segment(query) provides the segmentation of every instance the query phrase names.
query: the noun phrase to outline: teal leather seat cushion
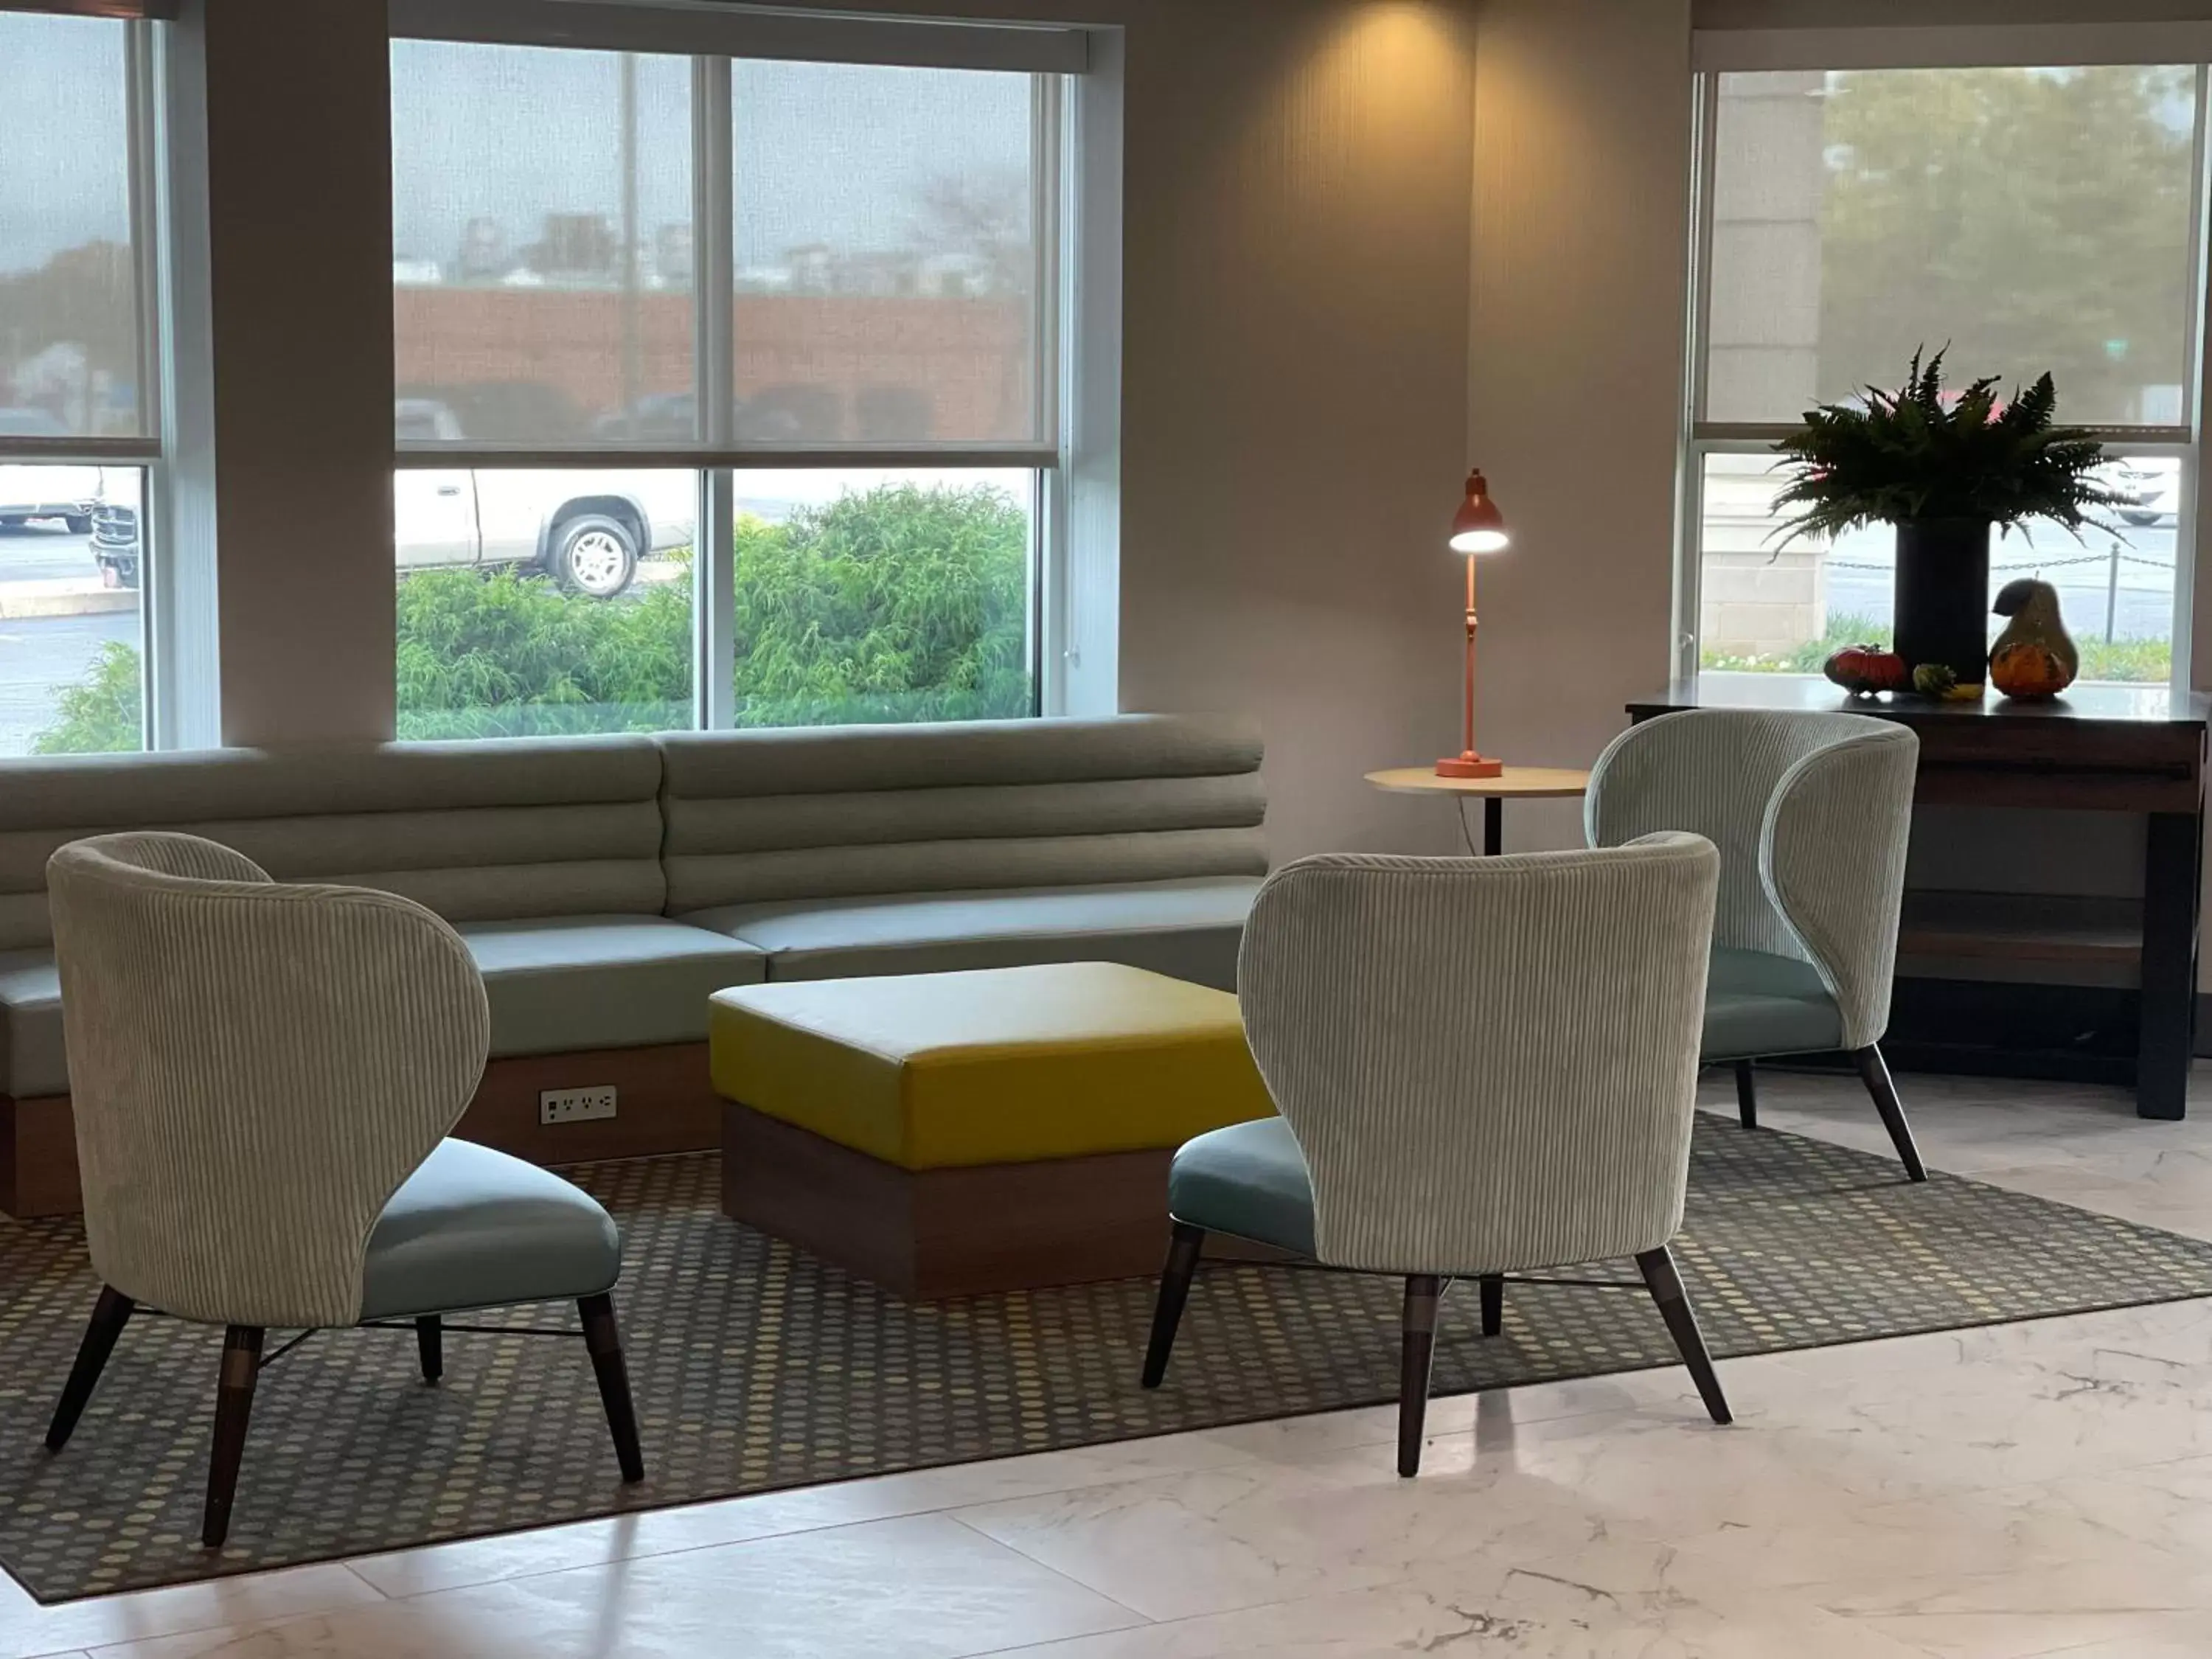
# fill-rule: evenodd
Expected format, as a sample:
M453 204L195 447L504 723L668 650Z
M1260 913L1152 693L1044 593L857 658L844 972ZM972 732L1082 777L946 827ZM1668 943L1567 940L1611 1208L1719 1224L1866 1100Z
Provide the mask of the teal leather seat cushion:
M370 1233L364 1270L362 1319L400 1318L544 1300L566 1300L601 1294L612 1288L620 1273L620 1245L616 1224L597 1201L557 1176L489 1148L449 1138L396 1191Z
M1072 887L897 894L854 898L776 901L690 912L679 920L726 933L770 954L770 980L805 980L984 969L1076 961L1114 962L1232 991L1243 925L1260 883L1257 877L1224 877Z
M462 924L459 929L483 977L490 1011L492 1056L501 1057L697 1042L706 1038L708 1000L715 990L765 979L764 952L727 935L653 915L601 915Z
M1220 1231L1308 1256L1313 1254L1314 1225L1310 1181L1302 1154L1286 1121L1272 1116L1212 1131L1185 1144L1171 1161L1168 1209L1176 1218L1212 1231Z
M19 1099L67 1093L67 1070L58 972L52 951L49 948L0 952L0 1091Z
M1837 1048L1843 1039L1840 1012L1817 971L1808 962L1756 951L1716 945L1711 956L1700 1058L1711 1061L1825 1051Z

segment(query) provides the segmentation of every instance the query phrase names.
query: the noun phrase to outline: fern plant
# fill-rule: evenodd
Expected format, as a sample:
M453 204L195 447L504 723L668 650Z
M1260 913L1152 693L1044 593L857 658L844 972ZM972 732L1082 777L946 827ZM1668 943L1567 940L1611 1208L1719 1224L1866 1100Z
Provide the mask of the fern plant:
M1869 386L1863 405L1829 404L1806 412L1803 428L1776 444L1790 481L1775 502L1786 515L1782 540L1808 536L1826 539L1874 522L1976 521L2011 527L2026 519L2050 519L2075 532L2122 498L2096 478L2103 446L2085 429L2055 425L2056 390L2050 373L2001 404L1995 377L1980 379L1948 400L1942 387L1943 350L1924 362L1916 351L1905 382L1894 392Z

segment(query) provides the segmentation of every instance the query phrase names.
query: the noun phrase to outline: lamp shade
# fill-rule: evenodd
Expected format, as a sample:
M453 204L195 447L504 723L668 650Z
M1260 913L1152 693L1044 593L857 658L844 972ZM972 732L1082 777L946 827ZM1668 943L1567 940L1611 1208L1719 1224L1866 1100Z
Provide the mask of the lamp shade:
M1510 538L1504 516L1489 494L1485 477L1479 470L1469 472L1465 497L1453 521L1449 544L1453 552L1474 555L1500 551L1509 545Z

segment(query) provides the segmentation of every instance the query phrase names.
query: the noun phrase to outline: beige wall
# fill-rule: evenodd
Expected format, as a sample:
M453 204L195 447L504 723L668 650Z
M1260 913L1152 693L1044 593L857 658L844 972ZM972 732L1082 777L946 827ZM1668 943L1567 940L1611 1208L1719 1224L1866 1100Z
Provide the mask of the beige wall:
M395 713L392 567L390 96L384 0L212 0L192 9L185 26L204 32L209 183L209 301L222 353L211 386L222 739L231 744L264 744L389 736Z
M1272 839L1279 854L1352 847L1449 847L1452 832L1435 803L1407 805L1371 793L1361 774L1455 750L1459 626L1455 562L1441 545L1464 467L1473 58L1467 11L1439 4L1287 5L1278 0L1156 6L1132 18L1128 40L1121 672L1125 708L1244 708L1262 718L1269 745Z
M1510 552L1485 562L1482 694L1492 743L1509 758L1534 763L1584 766L1626 722L1624 702L1667 681L1672 606L1674 513L1685 320L1691 100L1688 0L1491 0L1481 13L1478 47L1468 409L1469 454L1485 468L1516 536ZM1577 843L1577 814L1565 805L1509 812L1508 845Z

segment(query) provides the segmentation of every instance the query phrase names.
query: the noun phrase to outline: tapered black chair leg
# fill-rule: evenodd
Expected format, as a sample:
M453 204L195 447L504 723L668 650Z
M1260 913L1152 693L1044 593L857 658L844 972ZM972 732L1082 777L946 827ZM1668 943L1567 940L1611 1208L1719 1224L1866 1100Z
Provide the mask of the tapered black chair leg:
M1741 1124L1745 1129L1756 1129L1758 1126L1756 1083L1753 1060L1739 1059L1734 1065Z
M1680 1355L1714 1423L1725 1425L1733 1419L1693 1313L1667 1246L1637 1255L1636 1261Z
M217 1404L204 1516L202 1542L208 1548L219 1548L227 1539L259 1367L264 1333L261 1328L230 1326L226 1333L220 1371Z
M1927 1174L1887 1063L1877 1045L1869 1045L1853 1053L1853 1060L1882 1120L1909 1178L1915 1182L1926 1181Z
M48 1430L46 1443L50 1452L59 1452L69 1440L134 1309L132 1299L103 1285Z
M426 1383L436 1384L442 1377L442 1322L439 1316L419 1316L415 1322L422 1374Z
M1161 1279L1141 1378L1141 1385L1147 1389L1158 1388L1163 1382L1191 1285L1200 1260L1206 1232L1195 1225L1178 1221L1173 1223L1170 1245Z
M1484 1337L1495 1337L1502 1333L1504 1279L1502 1274L1489 1274L1480 1277L1480 1329Z
M1418 1474L1422 1456L1426 1402L1429 1390L1436 1324L1442 1284L1436 1275L1411 1275L1406 1279L1402 1323L1397 1471L1402 1478Z
M580 1299L578 1305L585 1335L624 1484L642 1480L644 1468L634 1407L611 1297L605 1294Z

